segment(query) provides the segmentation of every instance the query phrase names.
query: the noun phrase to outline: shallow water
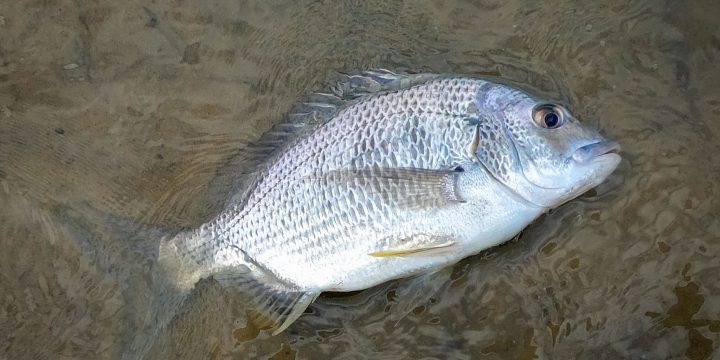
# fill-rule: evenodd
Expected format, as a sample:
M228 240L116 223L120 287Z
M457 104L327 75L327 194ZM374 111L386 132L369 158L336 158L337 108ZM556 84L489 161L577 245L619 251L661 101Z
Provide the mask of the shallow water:
M353 73L370 68L503 77L570 105L575 114L622 144L624 161L605 184L534 222L517 240L462 261L454 267L452 279L434 296L400 321L390 315L397 300L392 284L351 295L325 294L287 332L275 337L245 322L245 307L213 282L204 283L171 328L157 339L151 353L159 357L216 358L485 358L489 359L576 358L718 358L720 343L720 219L720 144L720 32L716 22L720 2L628 1L479 1L361 2L213 1L195 4L179 1L89 3L65 1L9 1L0 6L0 286L0 359L49 358L117 358L131 323L148 292L147 265L134 249L136 229L155 227L175 230L197 226L213 216L228 193L227 175L239 147L277 123L304 94L329 88L339 73Z

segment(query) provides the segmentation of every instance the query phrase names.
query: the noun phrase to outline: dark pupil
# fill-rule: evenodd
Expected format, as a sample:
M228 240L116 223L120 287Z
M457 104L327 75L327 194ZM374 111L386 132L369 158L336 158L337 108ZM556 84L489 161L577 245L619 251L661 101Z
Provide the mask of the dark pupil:
M547 127L552 128L558 125L559 119L558 115L553 112L549 112L545 114L544 118L544 122Z

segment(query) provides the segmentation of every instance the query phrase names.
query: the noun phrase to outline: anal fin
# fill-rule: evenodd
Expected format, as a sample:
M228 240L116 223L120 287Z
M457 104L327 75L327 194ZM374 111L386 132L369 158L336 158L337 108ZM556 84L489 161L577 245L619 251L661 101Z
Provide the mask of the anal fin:
M318 289L306 289L284 281L250 259L239 250L245 258L245 264L228 267L214 273L213 278L225 288L239 292L248 299L253 306L250 312L259 325L267 325L273 329L272 335L276 335L288 328L322 292Z

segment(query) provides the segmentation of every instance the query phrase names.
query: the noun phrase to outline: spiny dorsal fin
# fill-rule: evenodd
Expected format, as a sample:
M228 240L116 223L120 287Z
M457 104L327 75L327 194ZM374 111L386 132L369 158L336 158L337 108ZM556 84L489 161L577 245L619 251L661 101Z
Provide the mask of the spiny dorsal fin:
M360 97L385 92L408 88L415 85L420 84L439 77L441 75L433 74L399 74L383 69L377 69L363 72L356 75L351 75L343 74L343 76L336 84L333 90L334 94L339 97L346 100L356 99Z

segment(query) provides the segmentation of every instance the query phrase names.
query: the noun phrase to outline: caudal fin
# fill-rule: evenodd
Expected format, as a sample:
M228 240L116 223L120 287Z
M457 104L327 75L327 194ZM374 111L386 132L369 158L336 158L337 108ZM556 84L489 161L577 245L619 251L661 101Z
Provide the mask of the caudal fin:
M320 294L319 289L298 286L278 277L235 247L217 250L215 240L203 237L196 231L175 232L98 212L88 206L81 206L80 209L64 207L60 212L61 222L73 236L83 244L84 251L96 261L97 266L115 277L123 290L125 324L122 341L122 359L144 359L153 352L153 347L183 310L197 285L203 279L212 278L227 290L249 302L248 311L256 325L273 329L273 335L280 333L293 323ZM218 255L227 259L222 264L217 261Z
M158 339L168 327L179 312L192 290L192 286L185 286L176 282L178 274L170 277L167 270L160 262L160 246L172 239L186 237L189 233L176 234L171 230L137 223L131 220L100 213L84 203L73 207L62 206L57 209L59 221L83 249L83 253L103 271L114 277L122 291L123 298L122 317L124 321L120 349L122 359L141 359L146 357Z

